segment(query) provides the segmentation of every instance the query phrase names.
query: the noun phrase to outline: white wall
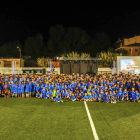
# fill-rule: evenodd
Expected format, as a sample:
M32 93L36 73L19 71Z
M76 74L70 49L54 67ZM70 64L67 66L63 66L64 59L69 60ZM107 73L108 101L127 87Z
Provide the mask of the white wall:
M15 68L15 74L21 74L24 72L22 70L34 69L37 70L43 70L43 68L41 67L23 67L21 68ZM12 68L6 67L0 67L0 73L3 74L12 74ZM112 73L112 70L109 68L98 68L98 74L108 73ZM57 74L60 74L60 68L58 67L53 69L55 70L53 72ZM46 68L46 73L50 71L50 68Z

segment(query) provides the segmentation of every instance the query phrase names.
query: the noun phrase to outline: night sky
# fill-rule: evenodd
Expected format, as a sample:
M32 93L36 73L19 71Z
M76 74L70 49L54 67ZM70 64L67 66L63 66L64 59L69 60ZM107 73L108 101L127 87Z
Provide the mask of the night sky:
M100 32L104 32L108 34L113 42L118 40L118 37L130 37L135 35L133 34L139 34L139 27L138 28L135 25L133 13L134 12L136 11L137 22L138 26L140 25L139 23L138 25L139 18L140 20L139 8L137 8L138 3L136 4L128 3L130 2L124 3L120 3L116 1L112 2L114 3L110 3L104 2L103 4L100 0L97 4L93 0L93 4L89 3L83 3L79 2L79 4L71 3L73 2L57 3L53 2L53 3L46 1L46 3L42 3L38 1L38 3L34 3L34 2L30 5L27 3L13 4L13 3L5 5L1 5L0 8L0 14L10 18L14 17L16 21L17 20L20 21L27 27L26 30L30 32L25 35L27 36L31 36L37 33L41 33L46 39L48 36L49 28L52 26L59 25L57 24L62 25L65 27L79 27L84 30L86 30L91 37L92 38L94 37L95 33ZM129 19L131 20L132 22L129 22ZM132 16L129 18L129 14L130 15ZM10 42L12 39L11 37ZM123 28L126 27L126 29Z

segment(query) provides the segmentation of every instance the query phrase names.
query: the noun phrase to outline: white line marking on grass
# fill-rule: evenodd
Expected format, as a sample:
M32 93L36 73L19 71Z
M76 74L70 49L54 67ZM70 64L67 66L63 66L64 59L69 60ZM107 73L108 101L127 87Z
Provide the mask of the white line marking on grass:
M99 140L98 135L97 135L95 127L92 119L87 105L85 100L84 102L86 110L90 123L92 129L93 135L95 139L95 140Z

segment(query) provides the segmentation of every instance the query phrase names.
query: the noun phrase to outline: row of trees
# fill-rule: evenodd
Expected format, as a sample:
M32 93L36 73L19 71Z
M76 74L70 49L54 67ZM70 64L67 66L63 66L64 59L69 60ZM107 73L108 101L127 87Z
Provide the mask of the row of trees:
M71 27L65 28L61 25L51 26L50 28L48 36L48 39L44 39L42 35L40 34L38 34L34 37L28 37L25 41L24 43L20 43L20 41L16 41L7 43L8 44L4 44L0 47L0 51L4 53L0 53L0 57L7 57L5 56L12 57L19 57L19 52L18 54L17 46L19 46L20 47L22 51L22 55L31 56L35 61L36 59L36 58L44 56L45 57L49 57L60 56L61 54L68 53L72 51L74 51L80 54L83 52L88 53L93 57L95 57L97 54L98 53L102 51L107 51L107 49L112 47L110 38L107 34L103 33L97 33L94 38L91 38L87 33L87 32L77 27Z

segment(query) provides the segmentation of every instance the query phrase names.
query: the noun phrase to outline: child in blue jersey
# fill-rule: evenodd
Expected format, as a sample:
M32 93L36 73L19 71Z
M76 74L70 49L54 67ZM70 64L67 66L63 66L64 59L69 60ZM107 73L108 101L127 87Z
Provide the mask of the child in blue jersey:
M48 99L49 98L50 100L50 94L49 96L50 93L49 88L45 88L46 92L45 94L45 98Z
M73 92L71 96L70 95L70 100L75 101L76 99L75 95L74 94Z
M118 92L119 100L122 100L123 94L122 88L120 87Z
M40 87L38 82L35 88L35 92L36 94L40 91Z
M58 102L56 103L61 102L62 102L64 101L60 98L59 94L55 96L57 97L54 99L54 102Z
M113 94L110 100L111 100L111 103L116 103L116 96L114 95Z
M87 93L85 91L85 95L82 100L85 101L89 101L89 98Z
M64 88L61 93L62 97L63 100L65 97L65 93Z
M100 92L102 98L103 98L104 92L102 88Z
M137 101L136 96L136 94L135 87L132 87L131 96L133 98L131 98L133 102L136 102Z
M128 100L128 95L127 88L125 88L123 94L122 101L127 100Z
M98 95L96 90L93 97L93 101L95 102L98 101Z
M49 99L53 99L53 89L50 89L49 92Z
M18 99L20 97L21 99L21 82L19 82L18 87Z
M110 100L112 96L113 95L112 90L109 90L108 96Z
M36 98L42 98L42 95L40 91L37 91Z
M108 91L106 91L104 96L103 97L103 103L109 103L110 101L108 94Z
M32 83L33 82L29 81L29 95L31 98L32 88Z
M103 96L105 95L102 96L99 92L98 98L98 102L102 102L103 100Z
M42 91L41 89L42 98L47 99L45 87L44 85Z
M21 90L22 98L24 98L25 94L25 83L24 81L21 85Z
M15 82L14 91L14 96L17 97L18 91L18 87L17 82Z
M137 102L139 102L140 104L140 94L138 90L136 90L136 96Z
M14 93L15 84L14 84L12 80L11 89L10 87L11 90L11 94L13 99Z
M88 97L89 97L89 101L93 101L93 95L92 95L90 90Z
M29 83L26 81L25 89L26 97L27 98L29 98Z

